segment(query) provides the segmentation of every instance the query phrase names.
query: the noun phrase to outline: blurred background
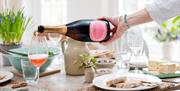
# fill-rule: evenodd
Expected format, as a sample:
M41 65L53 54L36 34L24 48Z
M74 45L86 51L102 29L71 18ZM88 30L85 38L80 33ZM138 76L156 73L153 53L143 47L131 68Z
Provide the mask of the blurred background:
M46 25L59 25L68 23L76 20L83 19L91 18L94 19L104 16L108 16L112 17L114 16L118 16L131 13L136 11L142 9L153 2L153 0L0 0L0 12L4 9L9 8L16 10L23 7L26 14L33 17L33 25L28 28L29 30L24 34L23 43L30 43L29 40L31 37L32 33L36 30L37 26L41 24ZM130 29L138 29L141 31L150 51L149 56L152 58L157 58L161 56L157 55L159 56L155 56L161 52L161 44L154 39L154 31L156 31L159 27L155 22L151 22L151 23L144 24L139 26L133 27ZM121 45L121 41L124 39L122 38L112 44L108 45L108 48L111 49L115 50L119 50L119 49Z

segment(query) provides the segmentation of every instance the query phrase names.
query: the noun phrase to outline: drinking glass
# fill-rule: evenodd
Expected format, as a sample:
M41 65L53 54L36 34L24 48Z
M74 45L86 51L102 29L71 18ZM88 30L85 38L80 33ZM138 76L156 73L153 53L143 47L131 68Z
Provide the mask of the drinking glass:
M37 71L34 65L31 64L30 61L25 60L21 59L21 64L23 75L23 77L27 84L28 83L30 85L37 84L37 82L38 78L36 74L37 72L35 71Z
M49 40L53 45L53 47L58 47L58 44L62 37L63 36L58 33L48 33L48 36Z
M38 84L39 76L39 71L41 66L47 61L48 55L48 50L46 38L45 36L40 36L37 35L33 36L31 43L28 50L28 58L30 63L34 66L36 70L35 73L36 71L35 76Z
M141 54L143 47L144 41L140 32L139 31L135 31L134 29L134 31L128 34L128 45L131 50L133 55L132 55L135 61L137 62L138 60L138 58ZM137 73L143 73L139 70L138 69L138 65L135 65L135 70L132 72Z
M128 50L122 50L116 54L117 66L117 72L120 73L127 73L129 70L130 69L129 62L131 58L131 51L127 49Z

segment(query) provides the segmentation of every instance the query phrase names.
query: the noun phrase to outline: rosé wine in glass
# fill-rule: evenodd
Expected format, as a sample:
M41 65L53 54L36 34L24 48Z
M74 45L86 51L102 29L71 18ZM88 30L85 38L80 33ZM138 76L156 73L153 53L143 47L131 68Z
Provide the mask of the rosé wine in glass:
M39 67L43 65L47 60L48 56L47 54L32 54L34 55L29 55L28 57L30 61L35 67Z

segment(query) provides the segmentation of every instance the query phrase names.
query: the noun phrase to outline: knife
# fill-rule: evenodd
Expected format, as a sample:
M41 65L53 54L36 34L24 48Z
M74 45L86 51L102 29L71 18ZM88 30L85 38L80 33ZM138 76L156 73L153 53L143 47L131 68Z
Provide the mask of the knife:
M180 83L180 79L176 78L178 79L162 79L162 82L166 82L173 83Z

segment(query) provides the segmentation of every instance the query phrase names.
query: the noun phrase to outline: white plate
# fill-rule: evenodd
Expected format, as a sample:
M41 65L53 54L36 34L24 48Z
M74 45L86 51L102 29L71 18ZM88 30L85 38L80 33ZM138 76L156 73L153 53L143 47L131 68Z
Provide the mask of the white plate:
M158 77L142 74L137 74L130 73L126 74L110 74L104 75L97 77L93 80L93 85L97 86L98 87L103 89L110 90L122 91L127 90L131 91L136 90L142 90L154 88L157 86L150 86L152 87L145 86L141 86L134 88L119 88L109 87L106 85L106 81L109 80L116 78L116 77L125 76L129 78L136 78L140 80L144 80L150 82L161 82L161 79L157 78Z
M14 75L12 73L8 71L0 71L0 76L6 76L4 78L0 80L0 83L7 81L13 78Z
M4 87L0 87L0 91L16 91L11 88L5 87Z

